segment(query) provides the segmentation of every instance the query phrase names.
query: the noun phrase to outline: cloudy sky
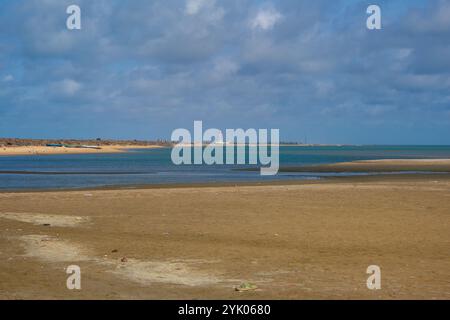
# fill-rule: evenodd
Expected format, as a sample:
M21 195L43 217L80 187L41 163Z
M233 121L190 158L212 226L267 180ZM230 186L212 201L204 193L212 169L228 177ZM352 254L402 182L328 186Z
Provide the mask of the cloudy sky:
M341 0L312 1L290 0L166 0L162 1L138 0L0 0L0 137L60 138L170 138L171 131L179 127L192 128L194 120L203 120L205 128L280 128L281 140L302 141L306 135L309 142L321 143L392 144L450 144L450 0L371 1ZM82 12L82 30L69 31L66 27L66 7L71 4L80 5ZM378 3L382 11L382 30L366 29L367 6Z

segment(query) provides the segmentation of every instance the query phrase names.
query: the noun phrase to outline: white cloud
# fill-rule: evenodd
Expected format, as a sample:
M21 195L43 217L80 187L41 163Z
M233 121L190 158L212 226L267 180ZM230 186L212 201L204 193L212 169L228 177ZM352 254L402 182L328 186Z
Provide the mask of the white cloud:
M239 65L236 63L230 60L226 59L220 59L216 61L215 61L213 69L212 75L215 80L220 80L233 75L239 70Z
M80 90L81 86L82 85L78 82L74 80L70 79L65 79L58 84L58 88L63 94L71 96L78 92Z
M435 6L433 6L426 11L420 10L416 10L412 12L406 20L409 26L414 30L422 32L445 32L449 30L450 26L450 3L445 0L442 0L434 2Z
M221 7L217 7L215 0L187 0L186 4L185 13L191 16L196 16L201 15L201 20L214 24L221 21L226 11Z
M283 17L282 14L273 8L268 8L264 9L260 9L257 13L255 17L250 21L250 24L251 28L256 29L268 30L272 29L277 22Z
M385 114L387 114L391 112L396 111L397 108L395 106L387 105L370 105L372 106L367 106L365 112L370 116L374 117L381 116Z
M186 14L190 15L194 15L198 13L201 9L207 5L209 5L207 4L213 1L209 0L187 0L186 5Z
M4 83L5 82L10 82L14 80L14 77L12 75L9 74L7 75L3 78Z

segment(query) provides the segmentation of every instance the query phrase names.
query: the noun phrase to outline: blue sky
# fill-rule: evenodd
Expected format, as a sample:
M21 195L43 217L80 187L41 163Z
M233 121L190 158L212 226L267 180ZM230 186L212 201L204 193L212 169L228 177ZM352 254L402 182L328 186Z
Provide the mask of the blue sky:
M232 0L168 0L164 1L130 0L0 0L0 136L42 138L109 138L138 139L170 138L171 131L179 127L192 128L194 120L202 120L207 128L279 128L282 141L301 141L307 136L308 142L370 144L450 144L450 1L438 0L421 1L291 0L270 1ZM82 30L66 30L66 7L71 4L80 5L82 12ZM382 30L366 30L366 9L369 4L378 4L382 11Z

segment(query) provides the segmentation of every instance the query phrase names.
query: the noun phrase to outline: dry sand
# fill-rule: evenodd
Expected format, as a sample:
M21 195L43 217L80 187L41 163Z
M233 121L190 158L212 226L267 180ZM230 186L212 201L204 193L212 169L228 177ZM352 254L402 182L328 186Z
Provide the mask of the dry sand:
M362 299L450 299L450 178L446 175L425 176L352 178L285 185L161 188L126 190L73 191L18 193L0 193L0 299L82 299L168 299L218 298L229 299ZM73 264L80 265L82 274L82 288L79 292L66 289L66 267ZM380 265L382 273L382 289L373 291L366 288L367 266ZM237 292L233 289L243 282L250 282L259 286L256 291Z
M8 146L0 147L0 156L29 155L38 155L61 154L76 154L99 153L116 153L125 152L126 150L135 149L160 148L162 146L153 145L155 146L141 145L143 146L132 145L128 146L124 145L108 145L106 146L101 146L100 145L101 149L79 148L57 147L37 146Z

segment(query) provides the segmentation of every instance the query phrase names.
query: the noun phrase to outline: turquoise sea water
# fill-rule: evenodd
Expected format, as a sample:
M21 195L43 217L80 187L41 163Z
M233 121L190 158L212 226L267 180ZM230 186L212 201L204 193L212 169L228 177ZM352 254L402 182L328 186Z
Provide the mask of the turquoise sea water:
M249 182L275 180L310 179L318 179L325 176L346 174L292 173L280 173L275 176L261 176L258 171L244 171L234 170L245 166L217 165L213 166L203 165L185 165L177 166L171 163L171 148L153 149L138 150L117 154L54 155L36 156L6 156L0 157L0 190L25 189L82 188L88 187L140 185L151 184L229 182ZM318 164L376 159L443 158L450 158L450 146L331 146L309 147L288 146L280 148L280 166L292 166ZM253 164L246 167L254 167Z

